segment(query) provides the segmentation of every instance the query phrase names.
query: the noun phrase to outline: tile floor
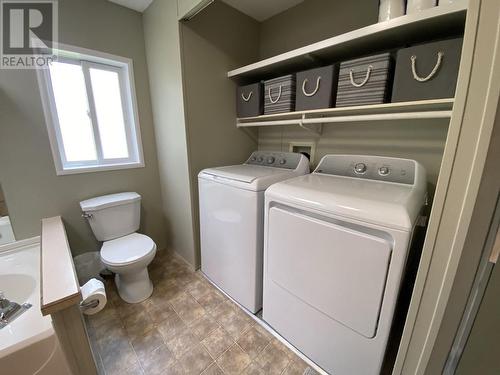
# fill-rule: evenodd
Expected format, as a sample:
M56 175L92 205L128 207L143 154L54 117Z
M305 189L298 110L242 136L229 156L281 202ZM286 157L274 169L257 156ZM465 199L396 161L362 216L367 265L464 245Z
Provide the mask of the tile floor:
M101 375L155 374L201 374L205 375L228 374L259 374L308 375L317 374L310 367L215 288L198 273L191 271L181 259L165 253L157 255L150 267L150 274L155 287L153 295L141 304L127 304L118 297L113 281L108 279L106 286L108 301L106 308L98 314L86 318L88 331Z

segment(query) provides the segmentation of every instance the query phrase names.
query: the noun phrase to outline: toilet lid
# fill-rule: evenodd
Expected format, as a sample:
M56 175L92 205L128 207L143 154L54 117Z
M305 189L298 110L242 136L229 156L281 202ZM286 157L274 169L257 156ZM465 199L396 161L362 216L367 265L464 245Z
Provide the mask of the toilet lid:
M108 241L104 242L101 249L101 258L104 263L109 265L122 266L130 264L146 256L157 248L153 240L149 237L145 235L137 233L132 233L132 234Z

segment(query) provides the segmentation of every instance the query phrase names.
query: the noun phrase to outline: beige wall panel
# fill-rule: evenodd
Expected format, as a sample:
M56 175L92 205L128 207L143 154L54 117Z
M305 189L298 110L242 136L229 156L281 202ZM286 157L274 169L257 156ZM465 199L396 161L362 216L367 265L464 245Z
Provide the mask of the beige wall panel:
M188 262L194 266L196 259L193 226L192 207L191 202L186 129L185 124L179 34L179 25L177 21L177 2L172 0L155 0L143 15L147 58L149 73L160 175L163 202L163 206L158 202L158 209L163 211L166 221L168 245Z
M226 78L227 71L236 67L247 64L257 59L259 44L259 23L221 2L217 2L207 8L191 20L181 24L181 31L185 104L188 138L194 224L196 249L199 249L199 228L198 191L197 176L200 170L209 167L242 163L257 146L256 142L243 130L236 128L235 123L236 114L235 109L236 105L235 101L236 83ZM197 250L196 266L199 266L199 250Z

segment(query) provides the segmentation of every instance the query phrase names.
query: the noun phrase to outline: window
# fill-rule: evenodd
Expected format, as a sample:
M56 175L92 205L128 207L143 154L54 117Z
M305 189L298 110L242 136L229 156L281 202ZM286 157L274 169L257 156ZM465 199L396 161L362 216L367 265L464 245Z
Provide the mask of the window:
M133 79L131 60L87 50L71 48L72 50L59 51L57 61L51 63L49 68L38 71L39 84L57 175L105 170L140 167L144 166Z

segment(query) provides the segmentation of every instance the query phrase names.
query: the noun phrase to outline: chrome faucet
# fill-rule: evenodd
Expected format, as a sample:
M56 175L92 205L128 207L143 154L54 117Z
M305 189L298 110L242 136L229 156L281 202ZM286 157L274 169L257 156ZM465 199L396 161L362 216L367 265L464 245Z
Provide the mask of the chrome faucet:
M31 307L31 304L27 303L20 305L16 302L12 302L6 298L4 293L0 291L0 329L6 326L20 315L25 311Z
M5 297L4 293L0 291L0 322L5 323L7 324L10 313L15 307L13 307L11 301L10 301L6 298Z
M1 290L0 292L0 309L2 310L6 308L10 305L10 301L4 297L6 296L4 294Z

